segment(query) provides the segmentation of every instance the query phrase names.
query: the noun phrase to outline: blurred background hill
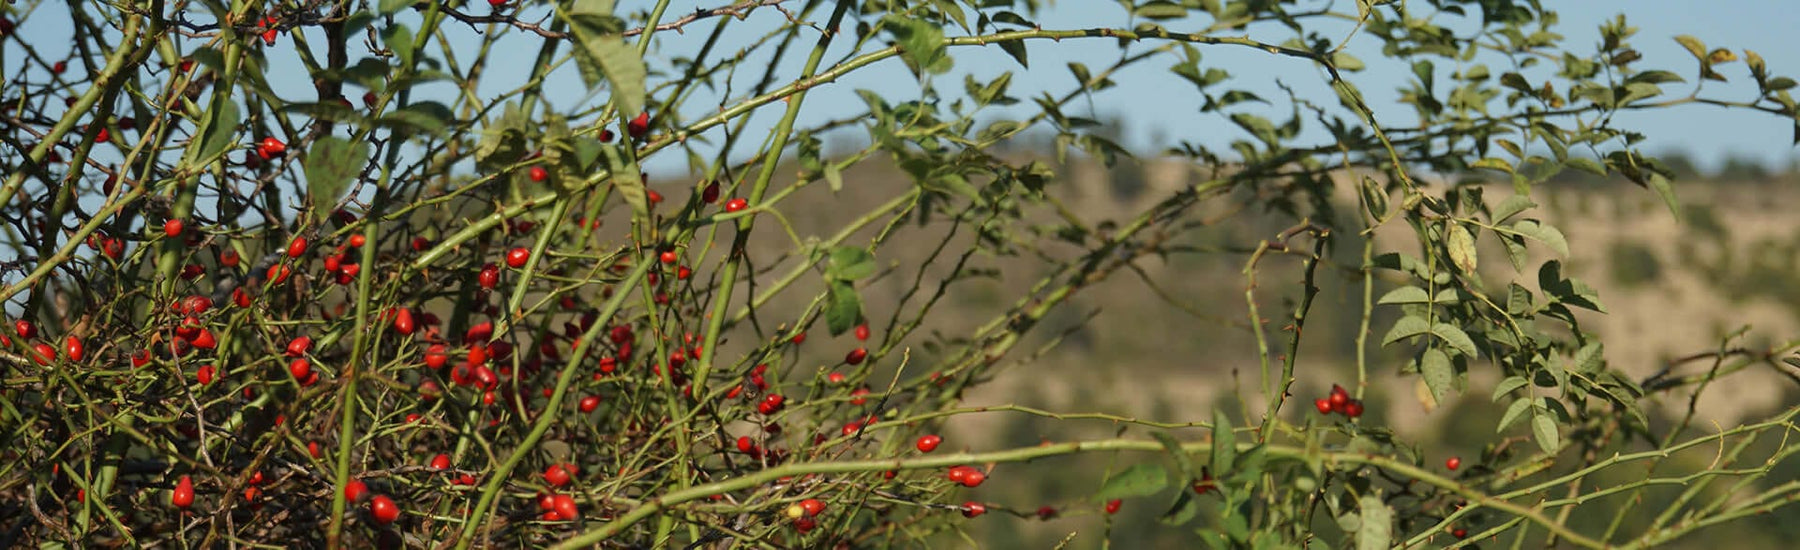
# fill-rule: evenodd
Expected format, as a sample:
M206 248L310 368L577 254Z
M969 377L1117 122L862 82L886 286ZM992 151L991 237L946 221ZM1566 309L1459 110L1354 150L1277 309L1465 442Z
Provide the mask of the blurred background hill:
M1602 334L1609 363L1640 381L1672 365L1671 360L1720 348L1722 337L1748 325L1747 336L1731 344L1756 349L1800 336L1800 287L1793 275L1800 266L1800 173L1748 160L1729 158L1703 174L1680 152L1664 156L1681 174L1676 187L1684 208L1679 221L1653 193L1624 182L1567 172L1535 189L1540 206L1529 213L1563 230L1572 250L1566 268L1598 289L1609 314L1583 314L1583 328ZM1237 387L1253 394L1259 370L1245 307L1243 267L1250 247L1298 221L1286 213L1239 210L1228 195L1201 207L1209 224L1171 243L1187 252L1148 259L1080 293L1033 332L989 382L965 397L968 405L1023 405L1058 412L1095 412L1169 422L1208 420L1214 407L1241 408L1231 397ZM1067 540L1070 548L1177 548L1199 545L1193 535L1155 524L1172 495L1129 501L1109 525L1089 499L1102 476L1060 476L1068 471L1099 472L1111 467L1106 457L1084 457L1002 468L968 496L1023 515L970 520L971 537L944 533L942 547L1049 548ZM1361 290L1353 275L1360 261L1353 179L1338 178L1335 212L1301 212L1335 228L1330 264L1320 269L1321 292L1309 318L1288 420L1303 423L1311 400L1336 383L1353 384ZM1416 377L1399 375L1407 350L1378 348L1379 337L1392 323L1390 308L1377 307L1369 346L1369 420L1422 443L1426 456L1478 455L1500 413L1488 399L1495 380L1476 376L1452 406L1428 411L1415 396ZM1073 156L1058 164L1045 144L1022 139L995 155L1051 162L1057 177L1047 190L1087 226L1101 228L1204 178L1208 168L1152 154L1111 165ZM1010 305L1051 265L1045 258L1067 259L1082 250L1045 235L1013 255L978 255L967 262L981 277L952 286L925 324L901 345L912 353L913 376L930 363L939 344L953 342ZM798 237L820 236L915 184L905 173L876 158L844 173L845 188L834 194L822 185L808 186L785 200L783 211L817 213L786 220ZM1016 412L957 415L944 432L950 449L988 449L1117 434L1124 428L1105 421L1050 421ZM1765 368L1714 386L1697 402L1699 425L1729 425L1790 405L1799 396L1793 376ZM1789 512L1684 539L1675 547L1790 548L1800 514ZM966 243L974 232L939 219L906 227L876 251L882 265L919 266L944 242ZM1281 257L1261 264L1258 297L1265 318L1286 319L1299 289L1299 261ZM915 272L887 271L862 290L871 324L884 328L915 281ZM1645 400L1654 424L1666 428L1688 407L1686 394ZM1600 532L1613 517L1606 502L1580 507L1575 524ZM1499 276L1512 269L1498 243L1482 242L1483 270ZM783 232L759 232L751 250L787 250L789 236ZM1378 235L1377 251L1416 251L1417 245ZM923 279L929 292L954 260L933 262ZM1509 185L1489 185L1485 197L1491 206L1513 194ZM805 304L777 304L765 314L782 319ZM1041 506L1056 507L1059 517L1044 522L1032 514ZM1641 479L1642 471L1605 473L1600 479ZM840 347L812 348L826 365ZM1671 490L1646 492L1646 501L1673 498ZM827 151L849 151L848 143L827 143ZM1526 274L1552 255L1538 252ZM1676 372L1695 372L1707 365L1683 364ZM1056 346L1038 356L1031 353L1054 340ZM1427 177L1436 185L1450 185L1448 177ZM1200 440L1204 434L1194 429L1181 437ZM1394 284L1378 282L1377 297Z

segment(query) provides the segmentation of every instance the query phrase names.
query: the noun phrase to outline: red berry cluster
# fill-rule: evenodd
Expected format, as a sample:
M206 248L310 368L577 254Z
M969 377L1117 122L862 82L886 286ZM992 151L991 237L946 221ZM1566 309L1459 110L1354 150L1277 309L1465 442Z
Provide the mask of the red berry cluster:
M1315 406L1320 414L1340 413L1350 418L1360 417L1364 411L1364 406L1361 400L1350 398L1346 390L1338 385L1334 384L1328 397L1316 399Z

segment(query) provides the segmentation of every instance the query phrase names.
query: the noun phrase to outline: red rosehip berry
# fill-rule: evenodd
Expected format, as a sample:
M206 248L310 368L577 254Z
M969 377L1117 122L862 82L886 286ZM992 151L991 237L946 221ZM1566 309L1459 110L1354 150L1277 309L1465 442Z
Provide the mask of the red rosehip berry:
M868 352L866 348L858 347L847 353L844 361L850 365L859 365L866 359Z
M519 269L524 267L530 258L530 252L529 248L519 247L508 251L505 257L505 260L508 266L515 269Z
M344 493L347 500L353 503L362 503L370 494L366 484L362 480L352 479L346 485L344 489Z
M1460 457L1453 457L1446 459L1445 464L1446 468L1452 471L1456 470L1460 467L1461 463Z
M916 442L916 447L920 452L929 453L934 451L942 443L942 437L934 434L919 437Z
M627 130L630 136L635 139L644 137L644 135L648 133L650 125L650 118L647 112L645 113L640 113L627 123Z
M285 353L291 357L298 357L303 356L308 352L313 341L309 336L301 336L293 339L288 343L285 349Z
M532 166L528 171L528 176L532 182L542 182L546 180L548 176L548 171L542 166Z
M383 525L389 524L397 520L401 513L399 507L387 495L377 495L370 500L369 507L371 515L376 522Z
M1107 502L1104 507L1105 512L1110 515L1115 514L1119 511L1122 505L1122 499L1114 499Z
M1340 410L1350 399L1346 390L1338 385L1334 384L1328 396L1328 400L1334 410Z
M182 232L184 228L184 222L179 219L170 219L165 222L163 228L166 236L172 238L178 237Z
M1361 400L1351 400L1344 405L1342 412L1349 418L1359 418L1363 413L1365 408Z
M586 413L591 412L597 409L601 401L600 397L591 395L582 398L579 403L579 411Z
M1315 409L1321 414L1330 414L1334 410L1328 398L1319 398L1315 400Z
M985 514L987 510L985 505L981 503L970 501L961 505L960 509L963 516L967 518L973 518Z
M451 464L451 458L446 454L438 454L432 458L429 464L430 468L434 470L445 470L450 468Z
M572 477L569 471L561 465L552 465L547 467L543 474L546 481L553 487L562 487L568 485L571 481Z
M746 199L742 198L734 198L727 201L724 206L725 213L735 213L744 210L748 204Z
M183 475L179 480L174 490L172 491L170 501L174 507L185 510L191 506L194 500L195 495L191 480L189 476Z

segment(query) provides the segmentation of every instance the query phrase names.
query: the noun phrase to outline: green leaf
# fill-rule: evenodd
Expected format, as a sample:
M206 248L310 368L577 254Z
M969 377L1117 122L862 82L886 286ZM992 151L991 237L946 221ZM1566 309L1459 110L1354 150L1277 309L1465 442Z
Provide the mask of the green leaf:
M1648 179L1648 184L1663 200L1666 206L1679 222L1682 217L1682 212L1677 198L1672 188L1672 182L1660 173L1650 172Z
M1487 157L1478 160L1470 165L1471 168L1480 169L1488 169L1512 173L1514 172L1514 168L1511 163L1503 159L1491 157Z
M1563 234L1553 226L1546 225L1537 220L1527 219L1515 223L1511 228L1518 234L1546 244L1560 255L1567 257L1570 253L1569 246Z
M1025 41L1021 40L1008 40L998 42L998 46L1006 53L1013 58L1024 68L1029 68L1028 57Z
M1451 223L1445 244L1449 255L1453 263L1466 273L1475 273L1478 266L1478 260L1474 237L1463 225L1456 223Z
M1498 402L1500 398L1509 394L1513 391L1525 386L1529 383L1524 377L1515 375L1503 379L1495 388L1492 395L1492 401Z
M449 108L441 103L433 101L421 101L382 116L377 123L384 126L393 127L439 135L443 134L450 123L454 122L455 117Z
M622 151L620 145L613 143L604 146L601 151L606 159L613 186L633 209L635 220L648 220L649 208L646 189L636 162Z
M1639 82L1652 84L1675 83L1682 83L1686 81L1683 78L1674 72L1663 70L1649 70L1634 75L1628 79L1628 82Z
M386 16L394 14L413 4L415 0L381 0L379 4L378 11L381 15Z
M1424 289L1414 286L1404 286L1393 290L1384 295L1378 300L1378 304L1396 304L1429 303L1433 301Z
M1448 355L1439 349L1433 348L1425 351L1420 359L1420 371L1427 386L1430 390L1434 401L1441 403L1452 388L1455 376L1455 372Z
M1176 465L1178 471L1187 476L1194 476L1196 471L1188 454L1182 447L1180 443L1175 437L1164 431L1155 431L1150 434L1161 443Z
M1535 411L1532 419L1534 438L1544 452L1548 454L1555 454L1560 446L1560 437L1557 425L1550 415Z
M826 275L834 279L846 281L853 281L862 279L874 274L877 268L873 254L863 248L844 246L835 248L830 252Z
M1431 324L1421 317L1409 315L1398 320L1383 339L1382 346L1386 346L1406 338L1428 333L1431 331Z
M202 138L195 164L197 166L209 164L233 144L241 119L236 103L228 99L219 103L212 112L202 133Z
M1235 436L1230 419L1224 410L1215 408L1213 416L1211 466L1215 471L1222 473L1230 471L1236 457Z
M1575 352L1573 360L1577 372L1584 374L1598 373L1604 365L1604 345L1600 342L1591 342Z
M1493 210L1491 218L1493 222L1497 223L1502 222L1520 213L1537 205L1525 195L1514 195L1509 197Z
M1357 532L1357 550L1385 550L1390 549L1393 512L1379 496L1370 494L1359 498L1360 526Z
M1458 327L1445 323L1439 323L1431 327L1430 332L1466 356L1473 358L1478 356L1477 349L1468 335Z
M1531 408L1532 399L1517 399L1511 403L1503 415L1497 427L1496 433L1503 432L1518 420L1527 410Z
M412 32L406 25L396 22L381 30L380 34L382 41L401 61L403 66L411 66L414 59L414 49L415 45Z
M1158 465L1150 463L1140 463L1132 466L1110 477L1096 494L1095 499L1103 502L1109 500L1130 497L1140 497L1152 495L1165 489L1169 484L1165 469Z
M1158 521L1166 525L1182 525L1192 520L1199 513L1199 502L1190 491L1181 491L1177 493L1176 499L1171 505L1169 509L1159 516Z
M1186 8L1167 0L1156 0L1134 8L1133 12L1136 16L1154 20L1179 19L1187 17L1188 13Z
M327 212L334 208L348 186L361 172L367 163L370 153L370 145L367 141L350 142L341 138L327 136L314 141L303 162L303 168L308 184L308 199L315 212Z
M949 71L953 65L953 60L947 53L943 31L941 27L924 18L906 17L895 15L887 15L882 20L882 24L894 37L900 49L900 56L907 66L918 76L928 74L941 74Z
M645 80L647 76L647 69L636 48L626 43L622 37L623 21L613 15L613 0L575 0L567 9L558 11L569 25L571 34L576 44L576 61L586 82L590 87L598 85L598 80L602 75L610 86L611 100L618 110L629 115L644 112L646 96Z
M1366 68L1366 64L1361 60L1346 52L1340 51L1333 54L1331 59L1333 66L1343 71L1350 72L1355 72L1360 71Z
M862 308L859 294L850 282L839 279L834 279L830 282L824 314L830 334L834 336L840 335L854 328L862 318Z
M1605 167L1595 160L1577 156L1571 156L1564 163L1573 168L1599 176L1605 176L1607 172Z
M824 166L823 175L826 180L831 191L834 193L841 191L843 186L843 179L841 171L836 164L827 162Z
M1706 62L1708 54L1707 50L1703 42L1697 38L1690 35L1677 35L1674 39L1690 52L1696 59Z

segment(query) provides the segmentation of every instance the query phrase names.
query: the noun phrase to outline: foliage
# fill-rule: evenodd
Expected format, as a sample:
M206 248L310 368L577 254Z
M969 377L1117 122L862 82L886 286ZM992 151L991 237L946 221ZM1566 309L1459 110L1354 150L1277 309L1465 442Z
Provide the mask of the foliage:
M1069 455L1117 454L1119 468L1079 473L1097 511L1114 497L1164 509L1158 523L1221 548L1456 546L1504 536L1591 548L1652 546L1779 508L1800 494L1773 475L1800 446L1776 443L1800 408L1721 430L1695 430L1692 401L1679 421L1652 422L1645 402L1780 361L1795 345L1748 351L1726 342L1644 381L1623 375L1581 318L1607 309L1595 290L1562 267L1581 248L1538 216L1532 191L1568 170L1629 179L1679 213L1669 167L1634 147L1645 137L1615 123L1619 112L1711 104L1799 120L1791 78L1770 73L1759 55L1676 36L1694 59L1644 60L1623 15L1604 24L1594 51L1564 43L1556 13L1528 0L1398 2L1126 1L1131 27L1044 28L1038 1L743 0L678 14L663 0L637 12L608 0L468 4L381 2L8 5L0 34L24 58L8 86L0 212L9 261L0 297L20 323L2 337L5 537L37 546L287 544L338 546L908 546L1006 517L973 518L977 509L1031 516L1024 504L963 502L958 487L1000 482L1011 465ZM1053 350L1058 337L1031 340L1085 291L1153 259L1201 253L1237 255L1244 279L1241 318L1257 360L1238 400L1206 417L1164 423L1108 413L964 406L965 393ZM1077 105L1114 86L1121 70L1161 64L1170 93L1191 94L1233 139L1225 148L1178 140L1165 153L1192 161L1193 181L1118 220L1082 220L1057 197L1071 155L1119 166L1136 160ZM1432 406L1492 400L1490 445L1455 469L1361 411L1374 376L1392 369L1421 382L1417 399ZM1362 304L1346 407L1321 415L1295 396L1310 309L1330 272L1355 279L1343 298ZM971 441L923 454L913 442L952 418L980 412L1114 422L1119 435L1005 448ZM1205 59L1223 49L1313 69L1331 96L1275 95ZM807 95L891 60L916 80L858 91L858 113L817 122ZM1002 279L1007 299L973 327L951 327L933 314L955 288ZM1401 68L1401 118L1373 108L1355 76L1375 64ZM1249 217L1276 230L1220 247L1191 244L1220 215ZM536 45L526 81L487 82L506 41ZM1038 48L1117 48L1111 65L1048 67ZM906 173L910 186L870 190L844 177L850 167L880 161ZM671 156L691 169L679 186L649 182L641 166ZM994 48L1020 67L977 78L961 59ZM1048 134L1052 160L1000 153L1031 131ZM865 293L884 280L906 287L891 310L874 309ZM868 138L847 154L825 155L821 137L836 130ZM1724 98L1705 84L1733 78L1755 82L1756 98ZM595 92L571 105L546 92L555 81L576 79ZM879 196L800 212L797 196ZM303 70L314 90L276 89L269 76ZM1673 483L1685 489L1655 510L1634 497ZM1605 527L1570 519L1621 497ZM74 31L49 37L21 32L61 15ZM654 40L673 31L704 36L692 50ZM1652 475L1605 486L1586 482L1622 469ZM70 68L38 52L72 38ZM1014 92L1066 68L1047 93ZM1379 46L1380 59L1351 56L1349 40ZM298 46L297 62L270 56L282 40ZM780 115L767 133L746 130L759 114ZM1409 246L1389 248L1375 233L1408 235ZM928 249L919 261L897 262L906 246ZM1036 261L1038 274L995 267Z

